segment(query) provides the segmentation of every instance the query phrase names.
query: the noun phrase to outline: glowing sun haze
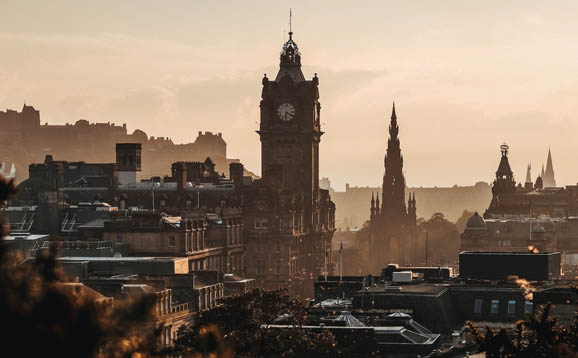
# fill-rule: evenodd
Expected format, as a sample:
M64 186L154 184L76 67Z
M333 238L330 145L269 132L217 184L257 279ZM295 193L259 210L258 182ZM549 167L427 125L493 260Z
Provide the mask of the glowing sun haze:
M321 176L328 176L340 191L344 185L380 185L392 100L396 103L406 178L409 186L433 186L470 185L480 180L490 181L499 163L499 145L506 141L511 147L510 162L519 182L524 180L527 163L532 163L534 180L551 146L558 184L576 184L578 177L576 159L578 124L578 21L578 1L508 1L313 1L95 1L3 1L0 7L0 108L20 109L24 101L40 110L42 122L58 124L84 119L102 122L126 123L130 131L141 128L150 136L169 136L176 142L192 142L199 130L222 132L228 144L229 157L240 158L249 169L260 172L260 144L257 133L262 73L275 77L291 6L293 10L293 36L302 51L303 72L308 79L318 72L324 134L321 145Z

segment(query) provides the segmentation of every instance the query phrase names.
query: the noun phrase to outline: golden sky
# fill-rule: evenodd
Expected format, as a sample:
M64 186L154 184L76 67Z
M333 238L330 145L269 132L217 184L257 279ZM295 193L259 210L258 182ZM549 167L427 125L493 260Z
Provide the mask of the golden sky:
M510 162L518 180L524 181L526 164L532 163L534 179L551 146L558 184L577 184L578 172L576 162L578 123L578 1L507 1L175 1L19 1L3 0L0 6L0 109L21 107L24 100L41 111L41 121L56 124L84 119L100 122L126 123L131 131L139 127L152 136L169 136L177 143L193 141L198 130L222 132L228 144L229 157L240 158L249 169L260 172L260 143L257 134L261 80L264 72L273 78L278 68L279 54L288 25L288 8L293 8L293 35L302 52L303 72L308 79L318 72L324 136L321 145L321 175L330 177L336 189L342 190L345 183L363 186L381 184L391 102L396 102L408 186L434 186L469 185L481 180L490 182L499 162L499 145L506 141L511 147Z

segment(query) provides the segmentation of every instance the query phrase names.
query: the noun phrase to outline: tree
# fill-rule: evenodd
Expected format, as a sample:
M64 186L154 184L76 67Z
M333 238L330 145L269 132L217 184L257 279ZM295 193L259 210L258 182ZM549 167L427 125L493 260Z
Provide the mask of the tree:
M217 307L200 314L193 326L180 328L175 342L178 351L200 354L214 354L225 357L232 356L233 352L240 356L276 356L281 357L289 356L318 357L329 356L337 354L334 336L328 331L314 333L301 328L308 318L303 305L298 301L290 298L285 289L271 291L256 289L242 295L223 298ZM281 329L269 327L275 319L284 315L295 328Z
M462 233L465 229L468 221L474 214L475 213L467 210L463 210L462 214L461 215L456 222L456 227L459 233Z
M456 259L459 253L460 241L460 236L455 224L447 220L443 214L438 212L439 213L434 213L430 219L419 224L418 231L423 232L427 232L428 238L428 263L433 264L443 263L447 264ZM425 250L425 240L423 239L419 241L421 246L418 250Z
M535 314L518 323L515 330L515 335L511 338L504 329L495 334L488 326L485 334L480 332L469 323L474 339L478 345L481 352L485 352L487 357L494 358L551 357L578 357L578 313L570 327L565 327L559 323L557 318L551 314L552 305L548 304Z

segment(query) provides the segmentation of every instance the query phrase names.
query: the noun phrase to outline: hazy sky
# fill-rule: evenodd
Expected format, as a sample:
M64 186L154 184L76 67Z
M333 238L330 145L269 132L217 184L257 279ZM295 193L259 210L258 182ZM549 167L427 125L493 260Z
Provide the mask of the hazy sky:
M303 72L308 79L318 72L324 136L321 145L321 176L328 176L339 191L347 183L364 186L381 184L391 102L396 102L407 183L411 186L434 186L469 185L479 180L491 181L499 161L499 145L506 141L511 147L510 162L518 180L524 181L526 164L534 166L533 179L544 161L551 145L558 184L578 183L576 155L578 148L578 2L574 1L353 1L90 1L2 1L0 5L0 109L21 107L24 100L41 111L41 119L53 124L71 122L83 118L92 121L126 123L131 131L139 127L154 136L170 136L176 143L193 141L199 129L223 132L231 158L240 158L248 168L260 173L260 144L257 133L262 73L275 77L291 6L293 10L293 35L302 52Z

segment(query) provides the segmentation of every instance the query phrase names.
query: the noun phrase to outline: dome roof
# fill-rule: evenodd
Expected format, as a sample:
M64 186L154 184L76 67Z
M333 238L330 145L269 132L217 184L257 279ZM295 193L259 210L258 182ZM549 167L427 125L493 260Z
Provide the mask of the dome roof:
M487 229L485 220L476 212L475 211L474 215L469 218L467 222L466 229L467 230L485 230Z

